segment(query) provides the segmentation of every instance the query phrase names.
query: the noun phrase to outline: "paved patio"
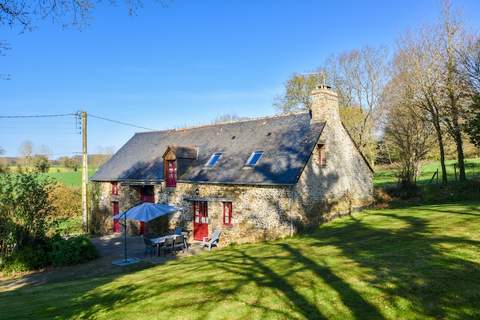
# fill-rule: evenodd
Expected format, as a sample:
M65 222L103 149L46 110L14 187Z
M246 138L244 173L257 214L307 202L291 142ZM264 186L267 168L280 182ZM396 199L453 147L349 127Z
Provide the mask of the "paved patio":
M199 243L189 243L189 249L184 252L178 251L175 255L171 254L164 257L152 256L144 254L145 246L142 236L127 236L127 253L128 257L134 257L141 260L145 260L152 263L162 263L169 259L173 259L196 254L202 250L202 249ZM107 258L113 261L124 257L124 236L121 234L115 234L113 235L109 235L92 239L92 242L96 247L102 258Z
M196 254L204 251L198 243L189 244L189 250L184 252L179 251L176 255L168 255L165 257L150 256L144 254L144 244L142 236L135 236L127 237L127 252L129 257L137 257L141 262L128 266L122 267L113 265L111 261L120 259L124 257L124 237L120 234L116 234L91 239L100 254L100 258L82 264L57 268L50 268L43 270L12 277L0 278L0 292L12 290L27 285L40 285L45 283L78 279L99 276L122 274L139 270L150 267L154 264L160 264L170 260Z

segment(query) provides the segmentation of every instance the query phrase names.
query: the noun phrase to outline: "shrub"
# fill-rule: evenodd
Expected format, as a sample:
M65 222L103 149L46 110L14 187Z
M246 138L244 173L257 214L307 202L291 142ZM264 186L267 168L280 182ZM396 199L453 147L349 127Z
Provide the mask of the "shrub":
M8 257L2 265L2 271L6 273L23 272L40 269L45 267L49 265L48 250L48 243L42 243L31 246L27 246L13 252L13 254Z
M55 236L51 241L51 249L50 258L53 266L63 266L77 264L92 260L98 257L98 253L95 247L91 242L90 239L84 236L78 236L65 239L59 236Z
M8 173L0 175L0 253L4 259L13 253L14 249L19 250L25 246L29 246L45 239L47 227L47 218L51 213L53 209L49 197L49 192L52 186L51 180L32 173Z
M49 191L49 198L52 204L53 210L51 214L54 219L60 218L75 217L81 217L81 189L77 188L69 187L59 183L56 183Z

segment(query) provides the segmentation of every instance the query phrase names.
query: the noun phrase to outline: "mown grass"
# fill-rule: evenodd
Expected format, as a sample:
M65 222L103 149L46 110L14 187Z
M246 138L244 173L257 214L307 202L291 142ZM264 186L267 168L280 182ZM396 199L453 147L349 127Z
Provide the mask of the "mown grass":
M397 174L397 170L393 168L389 168L383 169L380 167L375 170L374 183L375 187L383 187L383 186L396 184L398 180ZM430 182L437 169L441 175L441 167L439 161L425 162L421 167L421 174L417 181L419 185L431 183ZM480 158L466 159L466 172L467 178L480 178ZM454 160L446 160L447 174L449 181L455 181L455 171L454 164L458 161ZM436 183L436 178L431 182ZM440 175L439 180L441 183L441 177ZM457 176L458 174L458 167L457 169Z
M52 167L46 175L67 186L72 187L81 187L82 172L80 168L76 171L75 171L61 167ZM89 178L93 175L97 169L95 168L89 168Z
M196 256L172 261L166 264L127 274L85 278L73 281L51 283L36 287L25 287L9 292L0 293L0 308L3 319L210 319L480 319L480 231L480 202L465 203L409 207L400 209L370 210L333 221L310 233L284 240L257 244L233 246Z

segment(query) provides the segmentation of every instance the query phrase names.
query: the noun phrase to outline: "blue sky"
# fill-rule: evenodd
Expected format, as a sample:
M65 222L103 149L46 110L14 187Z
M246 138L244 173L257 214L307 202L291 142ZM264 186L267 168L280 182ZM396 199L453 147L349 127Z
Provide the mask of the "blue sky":
M293 72L307 72L319 66L328 55L367 45L393 47L401 32L437 20L439 4L437 0L409 1L305 1L299 0L243 1L197 1L175 0L166 9L155 3L148 3L134 16L128 16L126 9L120 4L114 7L103 4L93 11L91 23L80 30L73 28L64 29L48 21L39 22L35 31L22 33L4 26L0 29L0 40L7 41L13 48L0 58L0 73L12 74L10 81L0 80L0 115L70 113L81 109L96 115L160 129L207 123L221 114L232 113L243 116L263 116L275 113L272 103L275 96L281 93L283 84ZM56 154L79 151L81 145L73 117L55 119L29 120L0 120L0 145L7 151L7 155L17 155L20 142L29 139L37 146L46 145ZM96 152L102 147L120 147L135 132L141 130L91 119L89 125L89 152ZM473 0L453 1L461 7L467 26L475 31L480 30L480 2Z

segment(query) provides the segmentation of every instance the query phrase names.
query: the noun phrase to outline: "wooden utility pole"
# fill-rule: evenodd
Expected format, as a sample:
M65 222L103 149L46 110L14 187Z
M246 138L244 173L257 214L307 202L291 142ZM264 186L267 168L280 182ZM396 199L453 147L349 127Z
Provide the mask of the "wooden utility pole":
M87 140L87 113L84 111L81 112L82 126L82 223L84 232L88 232L88 222L87 195L88 173L88 163Z

